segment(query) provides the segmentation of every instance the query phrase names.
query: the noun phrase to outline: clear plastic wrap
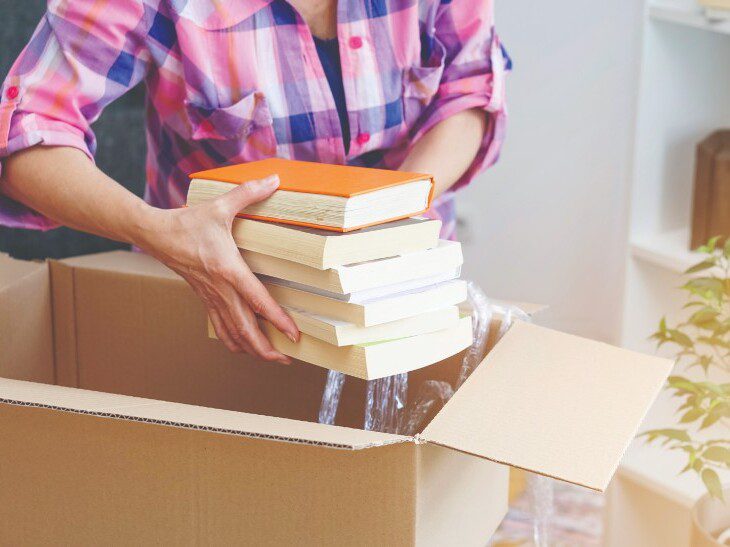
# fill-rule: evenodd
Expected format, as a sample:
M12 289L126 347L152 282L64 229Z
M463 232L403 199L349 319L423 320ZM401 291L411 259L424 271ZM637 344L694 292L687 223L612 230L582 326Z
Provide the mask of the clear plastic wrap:
M427 417L432 416L450 399L454 392L453 388L449 383L444 381L428 380L422 384L417 397L410 403L407 412L402 413L401 420L398 430L398 433L412 436L419 432L425 424Z
M369 381L367 386L364 429L392 433L398 433L398 427L400 416L405 408L406 404L408 385L408 374L405 373Z
M485 353L490 331L491 322L493 317L493 308L482 289L473 280L467 283L468 304L471 310L473 339L472 344L465 353L456 383L456 389L458 389L482 360Z
M536 474L529 474L527 482L527 490L533 522L533 542L536 547L548 547L550 544L550 526L554 511L554 489L553 480L547 477Z
M321 402L318 419L319 423L331 425L335 424L335 419L345 379L345 374L334 370L330 370L327 375L327 379Z

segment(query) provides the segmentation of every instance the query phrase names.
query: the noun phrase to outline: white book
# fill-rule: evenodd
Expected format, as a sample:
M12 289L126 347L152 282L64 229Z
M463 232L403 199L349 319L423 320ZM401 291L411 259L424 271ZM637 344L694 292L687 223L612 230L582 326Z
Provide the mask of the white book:
M276 302L285 307L303 309L315 314L365 327L386 323L459 304L467 299L467 287L465 281L457 279L378 298L356 302L343 301L300 289L264 282L265 286Z
M427 250L404 254L398 256L321 270L286 260L249 251L242 251L243 257L250 269L255 273L296 283L300 285L342 295L401 284L407 284L416 280L423 280L451 274L463 264L463 257L460 244L454 241L440 240L438 246Z
M460 277L461 267L425 278L419 278L395 284L352 292L344 295L295 282L258 274L259 279L266 284L274 284L320 295L329 298L345 302L362 303L403 293L418 290Z
M301 332L338 347L345 346L370 343L413 336L441 330L454 326L459 320L459 306L449 306L444 308L397 320L367 327L298 309L285 307L286 311L290 315Z

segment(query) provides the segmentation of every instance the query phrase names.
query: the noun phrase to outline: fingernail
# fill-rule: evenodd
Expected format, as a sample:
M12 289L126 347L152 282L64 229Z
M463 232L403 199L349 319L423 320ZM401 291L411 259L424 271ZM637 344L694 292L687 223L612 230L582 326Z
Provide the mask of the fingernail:
M279 179L278 175L274 174L268 176L263 179L262 178L262 182L265 186L270 187L277 187L279 184Z
M296 335L291 332L286 332L287 336L293 343L297 343L298 341L298 331Z

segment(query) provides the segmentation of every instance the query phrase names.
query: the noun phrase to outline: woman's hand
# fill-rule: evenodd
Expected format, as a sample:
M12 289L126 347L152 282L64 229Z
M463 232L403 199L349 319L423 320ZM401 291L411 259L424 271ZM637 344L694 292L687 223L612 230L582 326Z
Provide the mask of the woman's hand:
M259 327L256 316L261 315L295 342L299 339L299 332L294 322L273 299L245 263L231 235L232 223L237 213L246 206L260 201L271 195L279 185L278 177L272 176L261 180L248 182L209 202L187 208L167 210L149 208L148 227L136 244L179 274L189 283L204 303L218 338L232 351L249 353L267 360L289 364L291 359L274 349Z

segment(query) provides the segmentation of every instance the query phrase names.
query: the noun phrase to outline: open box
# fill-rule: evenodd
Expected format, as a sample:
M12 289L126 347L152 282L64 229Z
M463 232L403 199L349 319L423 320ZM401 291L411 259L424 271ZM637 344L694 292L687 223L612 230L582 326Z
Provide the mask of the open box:
M7 544L70 543L170 544L475 545L485 544L506 512L508 464L599 490L605 489L622 455L671 368L672 363L521 322L513 325L472 375L420 434L410 437L361 430L365 381L348 378L334 427L315 423L327 371L305 363L283 366L228 353L219 342L207 338L205 313L201 303L179 277L145 255L120 251L45 263L28 263L0 256L0 533ZM460 356L409 374L413 391L426 379L455 379Z

